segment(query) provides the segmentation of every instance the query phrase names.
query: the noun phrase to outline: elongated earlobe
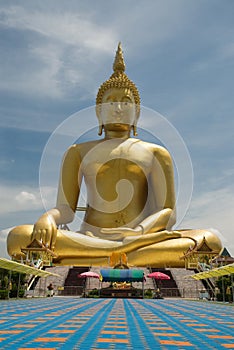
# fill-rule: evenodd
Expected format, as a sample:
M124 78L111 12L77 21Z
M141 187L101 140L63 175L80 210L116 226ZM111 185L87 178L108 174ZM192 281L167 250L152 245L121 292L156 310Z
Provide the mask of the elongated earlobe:
M134 136L138 136L137 129L136 125L132 125L133 135Z
M102 135L102 131L104 126L103 125L99 125L99 130L98 135L101 136Z

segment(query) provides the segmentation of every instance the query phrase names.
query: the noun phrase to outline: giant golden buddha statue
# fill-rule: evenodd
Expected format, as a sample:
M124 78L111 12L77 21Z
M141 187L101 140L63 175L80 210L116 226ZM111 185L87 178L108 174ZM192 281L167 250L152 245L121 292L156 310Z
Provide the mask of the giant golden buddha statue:
M30 246L32 241L38 240L53 251L55 255L54 263L59 265L98 266L107 266L112 253L124 253L127 257L129 265L160 267L164 266L177 267L184 267L183 255L188 249L197 245L205 238L211 248L217 251L221 251L221 243L218 237L206 230L173 230L176 220L173 166L171 157L168 151L161 146L137 139L137 123L140 112L140 99L138 91L134 83L125 75L125 65L121 48L119 44L113 67L114 72L109 79L100 86L96 101L96 112L99 122L99 135L105 134L102 139L78 144L73 144L67 151L62 162L56 207L43 214L34 225L25 225L16 227L9 233L7 242L9 255L19 260L23 254L22 249ZM72 232L57 227L73 222L77 206L82 178L87 188L87 209L79 232ZM131 138L131 131L135 137Z

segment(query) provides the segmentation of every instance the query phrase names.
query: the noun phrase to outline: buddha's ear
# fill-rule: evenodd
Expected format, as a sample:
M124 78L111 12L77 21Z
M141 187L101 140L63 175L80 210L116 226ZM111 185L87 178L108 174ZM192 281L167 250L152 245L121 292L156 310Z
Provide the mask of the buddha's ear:
M97 118L100 120L101 116L101 104L97 104L95 108Z
M131 127L133 131L133 136L137 136L138 135L137 130L137 126L136 125L132 125Z
M98 135L100 136L102 135L103 125L101 115L101 104L97 104L95 109L96 111L96 115L98 119L99 123L99 130Z
M136 118L135 116L136 120L136 123L138 121L140 114L140 104L136 104L135 106L136 110L135 114L136 112Z
M135 116L133 125L131 127L133 131L133 135L136 136L138 135L137 130L137 124L140 114L140 105L136 105Z
M131 124L131 128L133 132L133 136L138 136L137 127L137 122L138 118L136 116L133 124L132 126Z
M98 135L101 136L102 134L102 133L104 126L103 125L99 125L99 130Z

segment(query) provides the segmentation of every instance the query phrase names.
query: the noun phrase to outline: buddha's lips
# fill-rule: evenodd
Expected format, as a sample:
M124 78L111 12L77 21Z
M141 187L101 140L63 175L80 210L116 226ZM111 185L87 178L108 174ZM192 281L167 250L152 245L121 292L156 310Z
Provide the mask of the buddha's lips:
M114 121L110 123L107 124L118 125L128 125L130 124L122 121Z

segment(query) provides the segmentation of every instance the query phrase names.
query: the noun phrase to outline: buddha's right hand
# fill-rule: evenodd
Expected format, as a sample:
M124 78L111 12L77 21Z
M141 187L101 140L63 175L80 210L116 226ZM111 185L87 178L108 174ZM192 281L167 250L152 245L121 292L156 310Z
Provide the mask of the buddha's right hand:
M55 245L57 234L57 226L54 219L52 215L45 213L38 220L35 224L33 229L32 236L32 241L35 239L39 240L49 248L53 250Z

